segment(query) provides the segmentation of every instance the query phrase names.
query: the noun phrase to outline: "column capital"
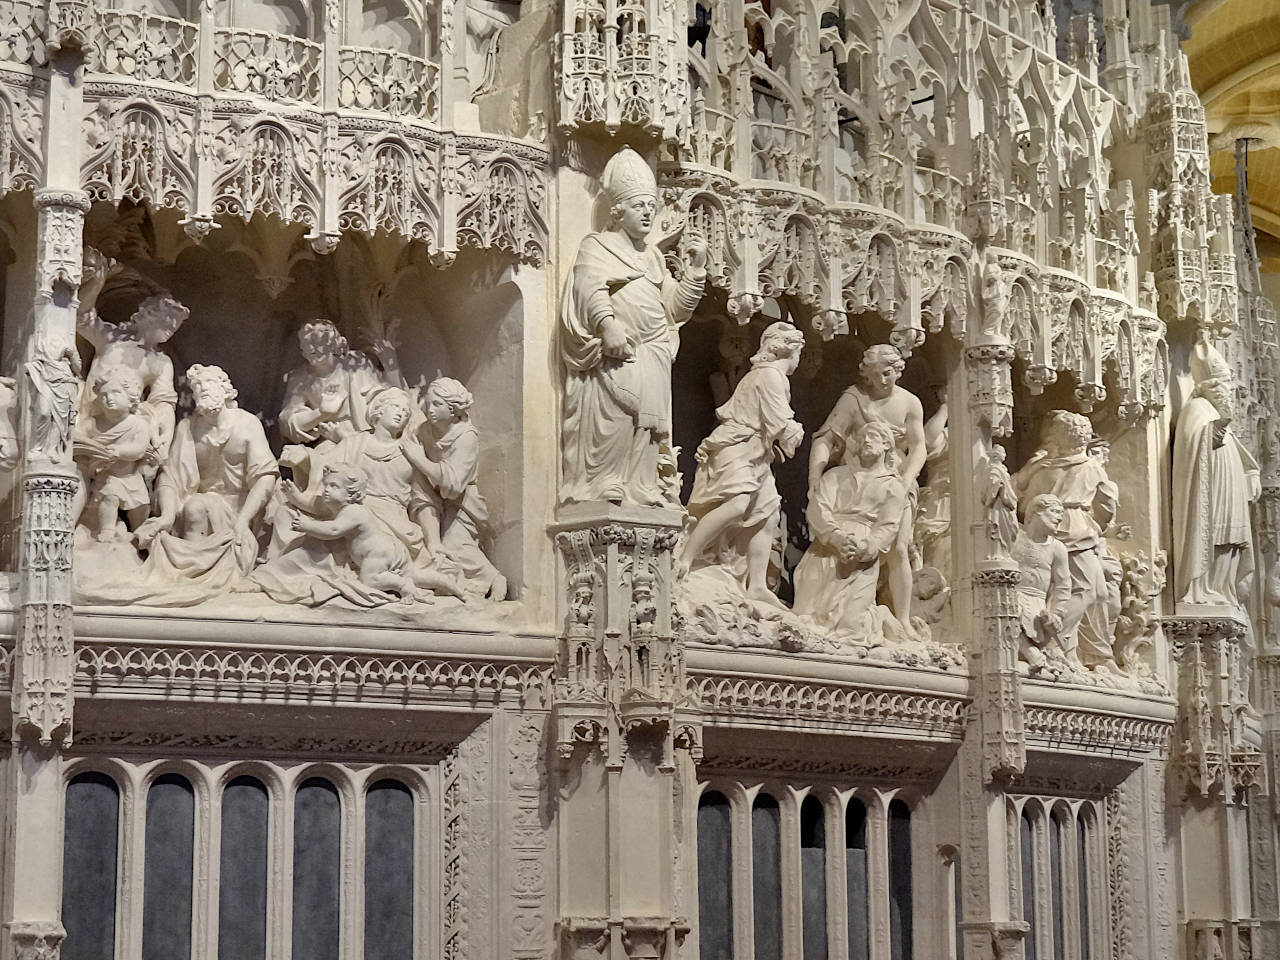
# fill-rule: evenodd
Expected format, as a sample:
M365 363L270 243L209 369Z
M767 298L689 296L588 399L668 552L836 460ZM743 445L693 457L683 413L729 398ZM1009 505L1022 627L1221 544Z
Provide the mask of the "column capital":
M60 946L66 935L65 930L60 922L47 920L37 921L13 921L6 924L9 936L12 943L14 960L58 960L60 953Z

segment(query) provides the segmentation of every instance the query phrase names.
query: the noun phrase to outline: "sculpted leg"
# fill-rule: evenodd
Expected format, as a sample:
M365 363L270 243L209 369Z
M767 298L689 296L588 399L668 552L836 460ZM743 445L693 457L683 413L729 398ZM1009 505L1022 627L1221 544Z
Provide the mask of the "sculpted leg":
M748 543L747 558L747 594L751 599L781 607L781 600L768 588L767 577L768 564L777 524L771 521L761 524Z
M99 542L108 542L114 538L119 506L119 498L112 496L100 496L97 501L98 527L96 538Z
M750 498L749 494L744 493L733 497L720 504L701 517L691 532L680 555L680 564L686 571L729 526L732 522L745 514Z

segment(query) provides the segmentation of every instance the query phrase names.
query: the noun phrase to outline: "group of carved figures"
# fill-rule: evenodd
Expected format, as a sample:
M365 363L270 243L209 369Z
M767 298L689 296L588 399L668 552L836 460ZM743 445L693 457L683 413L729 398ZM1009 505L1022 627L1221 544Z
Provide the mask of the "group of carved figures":
M749 369L717 412L719 425L696 451L697 471L687 510L691 521L675 564L688 594L725 594L754 621L798 618L854 642L920 638L947 597L942 570L949 570L950 483L944 407L926 423L920 400L898 384L905 362L894 345L872 345L862 355L859 382L846 390L811 443L807 511L810 545L794 572L794 608L786 612L771 586L781 503L772 464L797 452L804 435L790 405L789 377L797 368L805 336L781 320L765 329ZM646 242L656 202L653 175L640 156L625 148L605 168L602 184L612 205L611 226L585 239L566 281L560 322L565 375L563 499L679 506L672 448L670 375L681 326L692 314L704 289L706 249L700 238L686 238L687 261L678 281L665 268L660 250ZM1108 475L1109 448L1083 414L1055 409L1043 419L1040 447L1012 477L1004 465L1004 449L994 444L977 472L993 557L1017 565L1021 657L1032 671L1122 673L1137 670L1136 647L1159 626L1150 605L1164 583L1164 556L1116 556L1107 541L1126 538L1128 527L1117 522L1120 491ZM1249 503L1258 496L1258 466L1231 431L1232 373L1205 339L1191 357L1194 390L1177 423L1174 458L1176 596L1179 602L1239 606L1245 599L1252 566ZM928 462L930 483L921 491L917 481Z
M26 369L33 393L32 441L27 461L63 462L70 451L80 480L72 511L77 519L77 596L86 602L188 605L229 593L263 592L278 602L317 605L339 597L364 608L435 595L505 599L507 583L482 550L488 512L477 485L479 439L469 415L473 396L460 382L442 376L426 386L420 407L400 372L395 349L386 340L376 346L377 363L352 349L333 323L323 319L303 324L298 337L304 363L287 375L278 428L287 444L277 460L259 417L237 406L234 383L217 365L194 364L185 372L195 409L178 422L174 365L162 348L186 319L189 310L166 294L147 297L126 324L101 320L94 308L112 264L90 249L79 304L78 331L95 351L83 382L76 350L36 350ZM292 479L281 479L280 466L290 468Z

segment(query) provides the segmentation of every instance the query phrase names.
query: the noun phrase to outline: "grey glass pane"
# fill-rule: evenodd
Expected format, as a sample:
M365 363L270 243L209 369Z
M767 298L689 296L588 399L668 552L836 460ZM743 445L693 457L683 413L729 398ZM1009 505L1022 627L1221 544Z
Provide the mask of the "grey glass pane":
M855 799L850 801L846 813L846 832L845 845L848 921L850 960L869 960L869 911L867 861L866 810L862 802Z
M1062 826L1056 813L1050 820L1049 843L1051 882L1051 901L1054 943L1053 954L1055 960L1065 960L1062 871Z
M752 809L752 833L753 845L755 960L781 960L781 880L780 811L776 800L768 794L759 794Z
M699 955L702 960L733 960L732 838L730 804L719 792L709 792L700 798L698 810L698 886L699 908Z
M268 851L269 802L267 790L259 780L247 776L234 779L224 789L221 806L221 833L218 960L266 960L267 861Z
M158 778L148 790L146 806L144 898L143 905L142 960L187 960L191 954L191 935L194 827L194 794L190 783L182 776L170 774Z
M913 960L913 940L912 864L910 810L903 801L895 800L889 805L888 820L890 918L890 953L892 960Z
M293 957L308 960L337 960L339 954L340 860L341 808L337 791L327 780L312 777L300 786L295 797L294 824L293 910L292 924Z
M412 792L404 785L392 779L375 783L368 791L365 801L366 848L365 859L365 957L381 960L413 960L414 824L414 802Z
M802 919L803 953L804 960L825 960L827 953L826 839L823 805L815 797L807 797L802 806L801 816Z
M1026 957L1030 960L1037 960L1036 941L1035 871L1034 832L1030 814L1024 810L1020 820L1021 884L1023 918L1030 926L1024 940Z
M96 773L78 775L67 786L65 805L62 920L67 936L60 949L63 960L113 960L114 950L118 851L118 789L111 777Z
M1090 891L1089 854L1088 835L1090 826L1082 811L1077 820L1077 835L1078 887L1079 893L1081 960L1093 960L1089 895Z

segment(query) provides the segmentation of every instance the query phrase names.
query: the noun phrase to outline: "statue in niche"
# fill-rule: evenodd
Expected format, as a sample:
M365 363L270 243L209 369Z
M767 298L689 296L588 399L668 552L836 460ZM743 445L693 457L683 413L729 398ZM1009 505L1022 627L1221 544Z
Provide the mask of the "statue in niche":
M606 165L601 182L610 201L612 227L584 238L568 275L562 299L560 347L565 370L563 421L563 501L607 501L655 506L679 503L672 481L675 457L671 445L671 368L678 345L678 331L703 297L708 249L701 237L690 240L691 260L681 281L671 278L660 250L646 242L657 206L656 181L647 163L633 150L624 147Z
M1071 574L1067 549L1054 535L1062 523L1065 511L1061 499L1051 494L1041 494L1032 498L1025 508L1025 519L1012 544L1010 552L1022 575L1017 588L1020 617L1019 655L1034 673L1053 668L1053 663L1069 663L1073 656L1062 644L1064 618L1071 600Z
M1048 414L1043 423L1041 447L1012 479L1022 510L1037 496L1048 493L1057 496L1064 505L1064 517L1055 535L1067 548L1071 578L1072 602L1062 628L1062 644L1069 656L1073 649L1084 667L1102 672L1119 673L1113 653L1114 625L1118 612L1108 580L1109 557L1103 532L1113 528L1118 508L1118 489L1108 476L1103 463L1088 451L1093 428L1087 416L1058 409Z
M14 471L20 460L19 426L18 419L18 395L16 382L11 377L0 377L0 477L7 477Z
M992 557L1008 554L1019 532L1017 513L1018 499L1005 463L1006 453L1002 445L993 444L981 466L982 475L979 493L980 500L986 511L986 533Z
M425 534L424 551L428 557L442 556L456 567L467 595L505 600L508 582L480 548L481 537L487 533L488 509L477 483L480 446L478 433L469 416L474 397L464 385L453 378L438 378L428 386L425 397L425 423L416 437L404 438L400 448L426 484L427 504L417 515Z
M349 349L348 342L333 323L323 318L303 324L298 333L298 341L304 364L290 371L285 377L285 396L279 419L280 432L289 445L282 451L281 464L294 470L295 480L304 488L308 487L311 452L307 447L324 454L345 437L368 429L366 395L380 385L399 386L403 384L397 353L391 339L379 340L374 347L378 362L378 368L363 354Z
M982 291L983 313L981 331L984 336L997 336L1006 335L1008 328L1007 319L1012 287L1010 282L1005 278L1003 269L995 258L989 256L984 266Z
M128 323L114 324L101 320L96 311L96 303L106 281L116 267L93 248L87 248L84 268L86 278L80 289L76 331L95 348L87 382L92 384L101 370L128 367L136 372L142 385L138 414L149 424L152 444L159 462L167 457L175 429L175 410L177 401L172 360L160 349L180 329L190 310L164 292L142 300ZM89 416L94 402L91 388L85 388L80 397L81 416Z
M78 419L74 437L74 457L83 481L78 488L72 505L72 516L80 521L87 505L93 512L89 526L100 543L122 538L117 516L124 511L128 524L125 534L138 529L149 516L151 500L144 468L159 466L150 425L138 412L143 385L136 371L128 368L111 368L98 371L88 384L95 400L91 415Z
M77 418L76 399L80 388L81 360L72 343L58 343L48 332L36 334L29 359L24 364L24 373L30 388L27 463L60 463L69 458L72 447L72 431Z
M772 474L773 461L793 456L804 436L790 405L790 375L795 372L804 344L804 334L788 322L778 321L764 331L750 371L742 378L729 401L716 410L720 424L700 445L696 454L698 467L688 509L694 522L677 562L685 574L697 563L719 567L732 578L750 602L778 607L782 605L767 583L769 562L778 527L781 499Z
M355 464L325 463L316 494L307 501L316 516L305 516L293 509L290 527L302 536L288 549L255 569L237 590L243 592L262 591L278 602L317 606L339 596L358 606L373 607L399 599L407 601L423 600L418 588L459 595L453 579L430 568L414 566L408 547L366 503L370 477L364 468Z
M918 398L897 384L906 365L898 349L892 345L880 344L867 348L860 363L861 382L846 389L812 442L809 465L809 498L812 505L829 464L844 456L846 449L867 423L878 423L888 428L894 439L894 446L887 455L906 491L903 516L894 526L895 538L885 558L889 608L898 621L911 630L912 573L909 550L912 538L912 517L917 497L917 478L924 464L927 449L922 407Z
M909 499L906 483L892 461L898 436L889 424L879 419L862 423L843 447L844 462L823 474L806 512L813 540L795 572L795 613L810 616L821 625L852 641L863 642L885 636L894 618L889 610L877 604L876 593L882 559L893 552L907 513Z
M185 374L195 403L194 413L179 423L155 483L159 514L140 525L134 537L149 553L141 572L126 571L127 578L83 587L83 600L180 606L197 603L230 590L252 571L258 555L257 525L278 481L278 467L258 418L236 405L237 392L227 374L218 366L195 364Z
M379 520L385 530L404 545L414 565L413 577L419 585L439 592L460 595L453 573L452 564L444 555L434 556L426 549L427 537L417 519L433 505L406 450L419 444L408 429L415 409L404 389L384 386L370 397L367 408L368 429L345 437L326 455L324 462L358 467L366 476L366 488L361 504ZM325 510L317 491L305 491L292 481L282 483L283 496L289 505L312 516L322 516ZM279 556L284 557L297 544L293 544Z
M1190 362L1195 388L1179 416L1174 442L1173 481L1175 567L1175 595L1178 602L1240 606L1246 601L1253 570L1250 505L1260 494L1259 465L1231 428L1235 383L1231 368L1203 334L1194 347Z

